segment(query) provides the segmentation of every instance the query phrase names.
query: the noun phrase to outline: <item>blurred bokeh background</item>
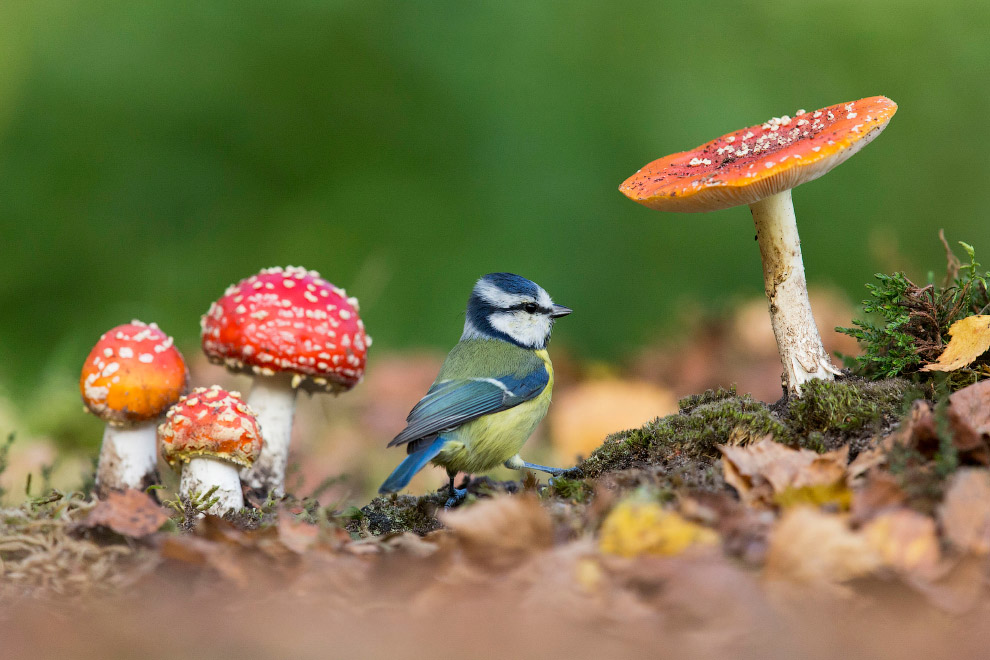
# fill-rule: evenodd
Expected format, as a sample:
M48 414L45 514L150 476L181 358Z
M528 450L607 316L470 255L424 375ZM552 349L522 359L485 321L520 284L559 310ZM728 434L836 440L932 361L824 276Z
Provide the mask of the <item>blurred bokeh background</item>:
M271 265L305 265L358 296L373 344L366 382L345 398L305 401L297 454L308 484L336 474L350 474L349 494L365 493L401 456L383 449L461 331L463 306L473 279L494 269L518 272L539 282L576 313L559 324L552 347L560 369L555 407L572 411L636 409L600 427L614 430L666 412L679 395L721 382L772 400L780 389L751 220L745 207L704 215L662 215L625 200L615 188L645 162L771 117L883 93L899 103L899 112L879 140L826 177L794 193L816 313L832 349L853 351L827 329L848 322L874 271L904 270L918 280L945 264L937 228L990 256L988 223L990 110L990 3L966 1L838 0L815 10L787 0L687 2L431 2L214 0L208 3L0 2L0 433L17 432L16 462L26 470L59 458L64 480L76 479L100 441L100 422L82 414L75 382L81 362L101 331L134 318L160 323L193 362L196 384L246 384L200 363L198 318L230 283ZM533 453L563 463L589 448L537 441ZM544 439L573 416L561 413L540 432ZM595 403L566 403L586 386Z

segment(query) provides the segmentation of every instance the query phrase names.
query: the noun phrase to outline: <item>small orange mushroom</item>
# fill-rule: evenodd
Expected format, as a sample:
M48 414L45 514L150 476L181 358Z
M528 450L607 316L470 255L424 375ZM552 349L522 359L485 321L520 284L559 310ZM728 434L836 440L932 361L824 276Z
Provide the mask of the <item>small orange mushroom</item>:
M97 492L132 488L143 489L158 482L155 434L157 419L187 390L188 372L182 354L173 346L173 340L153 323L149 325L136 321L118 326L103 334L86 359L80 375L80 391L87 409L107 423L102 444L96 478Z

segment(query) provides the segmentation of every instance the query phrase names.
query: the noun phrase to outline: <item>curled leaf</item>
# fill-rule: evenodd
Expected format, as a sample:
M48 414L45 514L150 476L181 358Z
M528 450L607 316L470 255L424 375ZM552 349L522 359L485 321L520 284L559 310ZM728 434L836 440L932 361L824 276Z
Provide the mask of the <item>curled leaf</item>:
M778 443L768 437L755 444L741 447L721 446L725 480L738 491L742 500L747 504L768 506L774 504L782 506L802 503L813 504L836 503L842 508L848 508L851 496L845 482L848 448L822 455L806 449L793 449Z
M156 532L170 518L166 511L143 492L135 489L121 491L111 491L88 515L83 524L88 527L103 526L123 536L140 538Z
M965 367L973 362L990 348L990 315L974 315L962 319L953 323L949 330L950 342L936 362L925 365L921 370L949 372Z

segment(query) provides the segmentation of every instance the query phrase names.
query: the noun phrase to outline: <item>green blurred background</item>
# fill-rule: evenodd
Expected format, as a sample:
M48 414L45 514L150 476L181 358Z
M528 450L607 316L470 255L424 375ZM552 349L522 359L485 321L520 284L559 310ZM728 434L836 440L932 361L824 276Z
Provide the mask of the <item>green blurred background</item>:
M158 322L188 352L196 351L199 316L227 285L266 266L294 264L312 268L359 297L376 352L453 345L471 282L486 271L509 270L531 277L576 311L554 341L580 359L622 361L644 344L675 335L685 310L716 310L763 289L750 215L744 207L706 215L662 215L625 200L615 188L645 162L774 116L883 93L898 102L901 110L877 142L826 177L794 192L810 282L838 287L858 301L875 270L907 269L916 278L944 263L937 228L989 255L990 139L990 2L846 0L810 5L789 0L685 2L505 2L247 1L136 3L88 2L3 2L0 12L0 388L35 427L45 427L52 395L77 404L72 384L83 358L102 330L134 318Z

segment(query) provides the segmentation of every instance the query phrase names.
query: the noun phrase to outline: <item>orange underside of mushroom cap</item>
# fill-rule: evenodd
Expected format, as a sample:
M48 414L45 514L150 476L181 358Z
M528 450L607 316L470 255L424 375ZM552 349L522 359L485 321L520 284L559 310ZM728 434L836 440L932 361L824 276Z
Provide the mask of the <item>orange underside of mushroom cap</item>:
M853 155L881 132L896 111L897 105L887 97L877 96L827 107L813 112L800 111L793 117L786 116L724 135L695 149L670 155L650 163L620 185L620 191L632 200L657 210L680 212L703 212L752 203L820 177Z
M158 417L187 390L188 372L182 355L173 345L171 338L154 325L133 322L113 328L102 336L88 356L81 371L80 390L85 404L90 411L112 424L124 424L146 421Z
M261 451L263 444L261 432L253 412L236 392L228 392L216 386L209 388L198 388L178 401L169 411L165 422L159 426L158 435L163 458L174 468L196 457L208 457L226 461L246 467L254 463Z

